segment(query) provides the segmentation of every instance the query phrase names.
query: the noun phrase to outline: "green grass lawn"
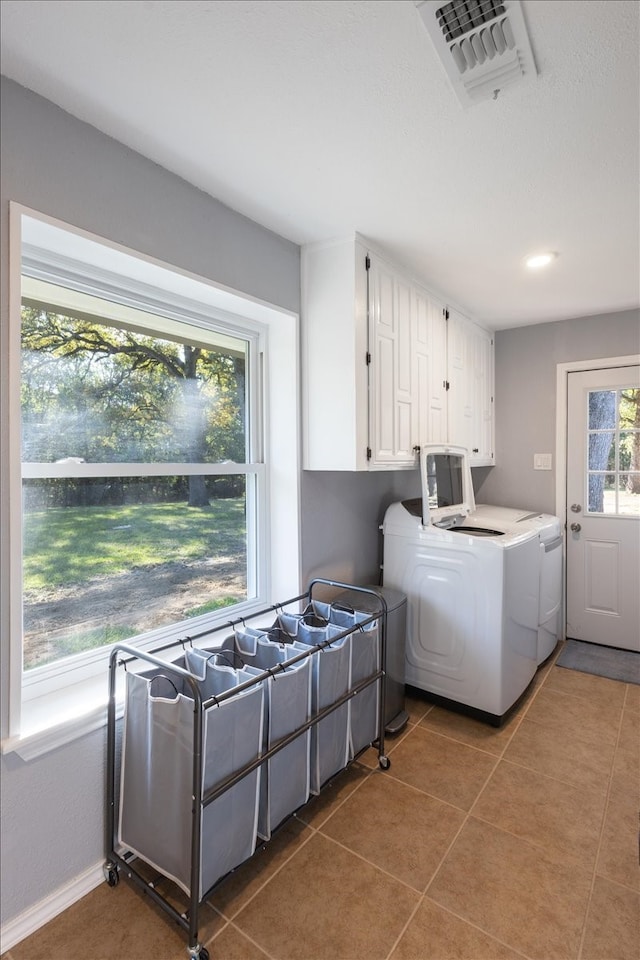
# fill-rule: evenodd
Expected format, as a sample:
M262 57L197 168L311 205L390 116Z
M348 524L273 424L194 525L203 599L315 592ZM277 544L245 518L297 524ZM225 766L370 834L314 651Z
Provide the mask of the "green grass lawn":
M245 551L244 498L212 500L209 507L191 509L185 502L106 507L65 507L24 513L24 589L27 594L53 587L82 584L97 577L111 576L170 562L190 562L218 556L235 556Z

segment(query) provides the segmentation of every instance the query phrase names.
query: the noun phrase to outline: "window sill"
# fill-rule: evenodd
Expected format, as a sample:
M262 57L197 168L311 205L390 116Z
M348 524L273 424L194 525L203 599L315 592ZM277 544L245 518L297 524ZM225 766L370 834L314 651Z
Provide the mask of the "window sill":
M98 682L81 684L72 697L68 689L46 697L41 697L29 704L23 706L22 731L18 736L8 737L1 741L0 752L4 755L15 753L23 760L30 761L105 726L107 721L107 706L108 696L103 676ZM117 708L118 715L122 714L122 703L118 701Z

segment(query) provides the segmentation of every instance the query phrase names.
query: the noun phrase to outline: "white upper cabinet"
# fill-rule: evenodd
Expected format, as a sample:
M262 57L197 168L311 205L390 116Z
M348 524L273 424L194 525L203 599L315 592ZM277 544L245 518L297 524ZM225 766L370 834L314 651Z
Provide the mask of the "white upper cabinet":
M455 435L464 425L464 434L478 449L471 462L489 462L480 450L492 452L492 406L482 401L483 411L491 413L487 440L476 439L470 423L476 416L480 385L490 381L476 374L475 348L465 344L472 326L460 333L456 324L456 349L460 354L455 376L457 386L470 377L473 383L463 385L467 414L452 408L452 391L448 389L448 326L445 307L429 291L356 235L353 239L306 246L302 251L303 452L305 469L326 470L373 470L415 468L419 447L426 442L461 442ZM482 341L492 349L490 334Z

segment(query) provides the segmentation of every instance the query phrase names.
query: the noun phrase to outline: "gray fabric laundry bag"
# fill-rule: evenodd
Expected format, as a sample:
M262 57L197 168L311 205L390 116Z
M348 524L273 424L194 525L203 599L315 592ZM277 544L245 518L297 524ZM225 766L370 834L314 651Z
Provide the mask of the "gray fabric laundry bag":
M188 681L178 675L159 669L139 674L127 673L121 769L119 842L174 881L191 896L191 863L194 701ZM202 809L200 855L199 900L216 881L253 854L256 845L260 772L259 767ZM259 755L263 739L264 685L260 683L203 711L202 778L203 793L216 786ZM223 693L253 676L247 672L207 664L200 684L203 700Z
M350 705L347 701L312 727L310 763L310 792L317 794L324 783L347 764L349 757L349 743ZM350 685L351 665L351 635L336 640L332 645L312 654L312 713L316 713L333 704L348 691ZM293 647L301 650L338 636L344 629L326 621L311 611L301 615L280 614L283 628L296 638Z
M225 638L213 652L217 663L226 662L261 672L278 667L265 683L265 715L263 749L270 749L282 738L293 733L309 720L311 712L312 663L310 657L286 667L286 661L299 652L291 647L272 642L260 631L248 628L237 630L235 634ZM309 765L311 733L308 729L265 762L262 768L258 824L258 835L265 840L270 839L272 831L288 816L305 803L309 797ZM194 648L185 654L189 667L199 659L209 659L213 651Z
M335 604L330 605L317 602L316 607L319 614L323 615L342 630L356 628L351 635L351 687L375 674L380 669L381 643L381 623L379 619L361 627L362 622L370 618L371 614ZM353 697L350 702L350 724L349 728L350 744L349 755L350 759L375 740L378 735L378 718L380 695L380 682L374 682Z

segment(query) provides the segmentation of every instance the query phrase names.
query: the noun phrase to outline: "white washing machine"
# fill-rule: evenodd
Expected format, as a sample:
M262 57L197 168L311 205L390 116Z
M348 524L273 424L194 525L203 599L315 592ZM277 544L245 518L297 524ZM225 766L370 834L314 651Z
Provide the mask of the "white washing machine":
M422 498L391 504L383 521L384 547L383 582L407 595L406 683L430 693L435 699L473 712L497 725L529 685L537 670L539 587L539 538L535 529L499 529L466 522L475 505L466 450L455 446L425 445L420 456Z
M538 664L544 662L552 653L562 635L561 617L562 613L562 573L563 539L560 519L553 515L537 513L519 508L511 508L482 504L478 504L467 521L480 526L492 526L498 529L515 529L531 528L537 530L539 545L539 576L540 582L538 628Z

